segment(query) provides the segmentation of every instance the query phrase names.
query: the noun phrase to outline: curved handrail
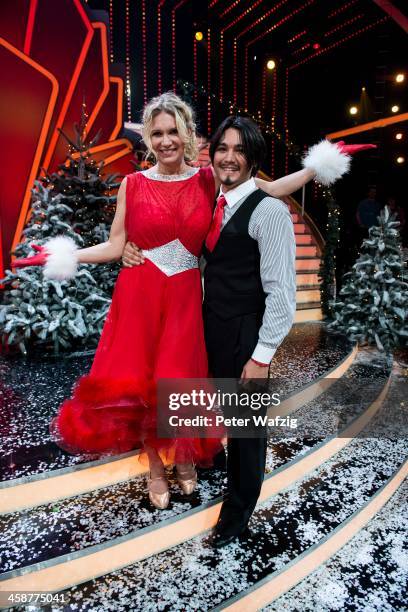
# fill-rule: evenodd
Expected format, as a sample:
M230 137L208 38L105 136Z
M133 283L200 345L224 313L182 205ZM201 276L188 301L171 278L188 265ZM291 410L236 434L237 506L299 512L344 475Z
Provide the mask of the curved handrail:
M325 243L325 241L319 229L314 221L307 212L302 212L302 208L300 204L291 196L285 196L281 198L287 205L292 204L297 213L305 220L307 224L310 228L313 235L316 241L319 253L317 254L321 257ZM262 171L259 171L258 174L259 177L265 180L271 181L271 178L267 174Z

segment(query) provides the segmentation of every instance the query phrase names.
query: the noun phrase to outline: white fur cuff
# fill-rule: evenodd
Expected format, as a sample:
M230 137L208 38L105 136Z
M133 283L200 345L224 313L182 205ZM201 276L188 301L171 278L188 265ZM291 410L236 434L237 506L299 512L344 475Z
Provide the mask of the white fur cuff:
M316 174L315 180L323 185L328 186L332 184L350 170L351 159L349 155L341 152L337 145L327 140L324 140L310 148L303 160L303 167L313 170Z
M78 261L76 253L77 246L72 239L64 236L59 236L48 241L44 245L46 250L49 254L44 269L44 275L46 278L60 281L72 279L75 275L77 270Z

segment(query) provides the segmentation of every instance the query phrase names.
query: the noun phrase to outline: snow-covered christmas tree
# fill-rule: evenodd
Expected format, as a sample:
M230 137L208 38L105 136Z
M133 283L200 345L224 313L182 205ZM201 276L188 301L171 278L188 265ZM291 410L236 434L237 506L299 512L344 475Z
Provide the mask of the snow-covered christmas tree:
M351 272L344 275L344 284L339 294L340 300L333 304L335 319L328 328L344 333L353 341L363 344L376 344L379 350L389 351L396 347L408 345L408 290L407 275L404 265L398 228L399 224L386 206L378 218L378 225L370 228L368 238L363 241L360 255Z
M44 279L42 268L34 267L6 271L6 276L1 282L5 285L0 312L0 331L3 345L18 346L23 353L39 343L46 349L56 352L85 345L91 346L97 343L110 302L113 288L119 268L119 264L81 265L76 276L72 281L57 281ZM18 259L36 254L31 244L42 245L51 238L62 234L71 238L80 247L86 247L107 240L116 205L116 176L102 177L101 172L104 163L97 164L89 153L96 140L87 143L84 135L87 116L84 107L81 122L76 128L76 142L69 141L69 153L67 161L58 171L36 182L33 190L30 216L21 241L13 253Z

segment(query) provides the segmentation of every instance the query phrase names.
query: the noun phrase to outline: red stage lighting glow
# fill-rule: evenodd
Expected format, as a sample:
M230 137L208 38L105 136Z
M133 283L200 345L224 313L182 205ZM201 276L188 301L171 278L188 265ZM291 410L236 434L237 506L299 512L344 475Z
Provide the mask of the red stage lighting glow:
M358 1L359 0L352 0L335 10L331 12L328 16L328 18L331 18L343 12L349 8L355 5Z
M108 56L107 35L106 24L102 22L92 22L92 26L96 32L99 30L101 48L101 60L103 76L103 88L99 97L91 113L90 113L86 128L87 133L89 133L101 108L103 103L107 96L109 91L109 63Z
M17 191L12 180L9 185L4 185L4 193L7 206L0 210L1 216L2 242L4 265L8 266L9 253L14 250L21 238L21 234L24 227L31 198L31 190L39 168L57 99L59 89L57 80L49 71L0 37L0 48L2 65L7 66L13 76L20 79L25 85L28 81L32 91L32 111L27 119L27 133L18 130L13 141L9 143L9 154L6 165L13 163L13 149L23 144L22 160L19 167L19 172L23 171L21 178L18 182ZM17 90L15 106L11 105L10 111L17 113L23 111L24 99ZM8 84L4 83L5 94L11 101L13 95L9 79ZM3 130L11 124L6 122L3 115Z
M197 100L197 96L198 92L197 88L198 86L198 74L197 53L197 40L194 36L193 43L193 71L194 93L194 99Z
M160 95L162 91L162 81L161 60L161 26L162 28L161 19L161 9L165 1L166 0L162 0L158 3L157 10L157 74L158 94Z
M147 104L147 98L148 100L147 91L147 43L146 20L146 0L142 0L142 62L143 84L143 98L144 104Z
M296 15L315 2L315 0L309 0L306 3L274 24L264 32L247 42L245 46L245 58L244 77L245 97L246 101L248 97L247 94L248 78L247 78L248 66L248 54L249 46L253 44L265 36L272 31L276 29L281 25ZM239 38L245 33L250 30L253 26L263 20L258 18L251 26L247 27L244 31L239 34L237 38ZM265 15L269 14L278 8L286 2L284 0L266 14Z
M207 34L207 89L208 93L207 102L207 135L210 136L211 132L211 115L212 111L211 106L211 50L211 31L208 27Z
M237 38L241 38L243 36L255 26L262 22L263 21L276 11L282 6L288 2L288 0L281 0L278 4L265 13L240 32ZM254 7L260 2L256 3L255 4L252 8L256 8Z
M63 96L62 104L59 105L59 98L57 98L56 112L59 117L51 122L50 131L46 146L46 152L41 166L48 169L60 136L58 128L62 128L75 92L76 87L88 56L94 35L94 31L80 0L75 0L71 7L76 15L69 18L74 19L78 29L84 27L86 31L86 35L81 42L81 47L75 65L71 74L65 73L63 78L59 62L54 62L51 71L59 82L59 96ZM70 84L66 83L64 94L60 82L68 77ZM45 3L42 3L41 7L44 11L46 7ZM31 56L35 51L31 49ZM33 22L34 27L37 16ZM40 10L37 3L37 10Z
M314 4L316 0L308 0L307 2L287 15L277 22L270 27L265 31L250 41L249 40L248 46L253 44L291 19L301 12L310 5ZM269 14L281 6L286 0L278 4L261 18L258 20L261 21ZM247 31L253 27L251 26L239 34L238 38L242 36Z
M221 102L223 98L223 84L224 52L224 33L232 27L234 26L242 19L252 11L260 4L264 1L262 0L258 0L237 17L230 22L226 27L221 29L220 34L220 60L219 81L220 85L219 90L219 95ZM222 17L230 11L232 7L231 6L219 17ZM246 90L244 84L244 96L246 96ZM235 45L233 50L236 52ZM235 66L235 57L234 59L234 68ZM289 0L283 0L285 2ZM246 64L247 67L247 61Z
M221 19L232 10L239 4L241 0L235 0L232 4L219 15L220 20Z
M262 82L261 99L261 103L262 113L266 112L265 111L266 105L266 70L264 69L262 73Z
M314 59L322 54L327 52L334 48L338 47L345 42L352 39L361 34L391 19L387 16L376 21L344 37L326 47L322 47L317 52L290 66L291 70L296 68L306 63L312 59Z
M125 72L126 88L127 110L127 120L131 122L131 97L130 74L130 25L129 4L129 0L126 0L125 11Z
M363 14L359 14L340 24L328 31L324 34L324 37L328 37L332 35L334 33L350 25L364 16Z
M33 0L30 2L29 13L25 37L24 46L24 52L26 55L30 55L31 47L32 37L34 26L35 17L37 6L38 0Z
M224 28L223 27L223 32L227 31L228 30L232 27L234 26L264 1L262 0L257 0L255 3L244 11L238 16L234 19ZM286 2L289 0L282 0L281 4ZM265 16L266 18L266 13L261 19L262 20Z
M288 111L289 89L289 69L286 67L285 72L284 108L283 119L283 124L286 143L289 139L288 120ZM288 172L289 166L289 161L288 150L285 146L285 174L289 173Z
M113 0L109 0L109 25L110 55L110 61L112 62L114 61L113 48Z
M176 72L176 12L181 6L187 2L187 0L181 0L172 8L171 19L171 28L172 50L172 67L173 85L173 89L175 92L177 83Z
M116 123L108 139L110 141L115 140L122 127L123 123L123 98L124 88L123 79L119 77L110 77L109 80L112 83L117 83L117 116Z
M245 46L244 57L244 103L246 110L248 107L248 48L249 47Z
M298 55L308 48L310 48L311 44L310 43L306 43L301 47L293 51L292 55L294 56Z
M306 30L302 30L304 31L298 33L288 40L288 43L292 43L294 42L307 33L307 31Z
M219 46L220 53L220 68L219 72L220 76L219 81L219 94L220 100L222 103L223 97L223 84L224 78L223 80L224 64L224 35L223 31L221 31L220 36L220 48Z
M272 107L271 128L273 133L275 130L275 123L277 107L277 70L275 69L272 75ZM275 174L275 138L272 134L271 145L271 177L273 181Z
M237 39L234 38L233 45L233 98L234 104L237 104Z

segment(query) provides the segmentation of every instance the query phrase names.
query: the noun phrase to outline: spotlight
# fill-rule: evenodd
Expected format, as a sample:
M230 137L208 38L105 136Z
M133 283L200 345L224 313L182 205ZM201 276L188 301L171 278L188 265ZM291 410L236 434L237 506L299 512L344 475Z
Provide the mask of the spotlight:
M195 39L198 41L202 41L204 36L203 37L203 32L199 31L198 30L195 34Z
M401 133L397 133L395 136L396 139L398 140L402 140L403 136L403 134Z
M257 58L257 57L255 54L253 58L255 61Z
M366 88L364 87L362 87L362 91L365 92L366 90Z
M403 156L399 156L398 158L397 156L396 162L399 164L403 164L405 162L405 158Z
M352 106L351 108L350 106L349 113L352 115L356 115L358 112L358 108L356 106Z
M400 73L396 75L395 80L398 83L402 83L405 79L405 75L402 73Z
M268 70L273 70L275 68L276 64L274 60L270 60L267 62L267 66Z
M393 105L391 109L391 110L393 113L397 113L399 110L399 106L397 105Z
M320 49L321 45L318 43L314 43L312 46L313 49L316 50Z

